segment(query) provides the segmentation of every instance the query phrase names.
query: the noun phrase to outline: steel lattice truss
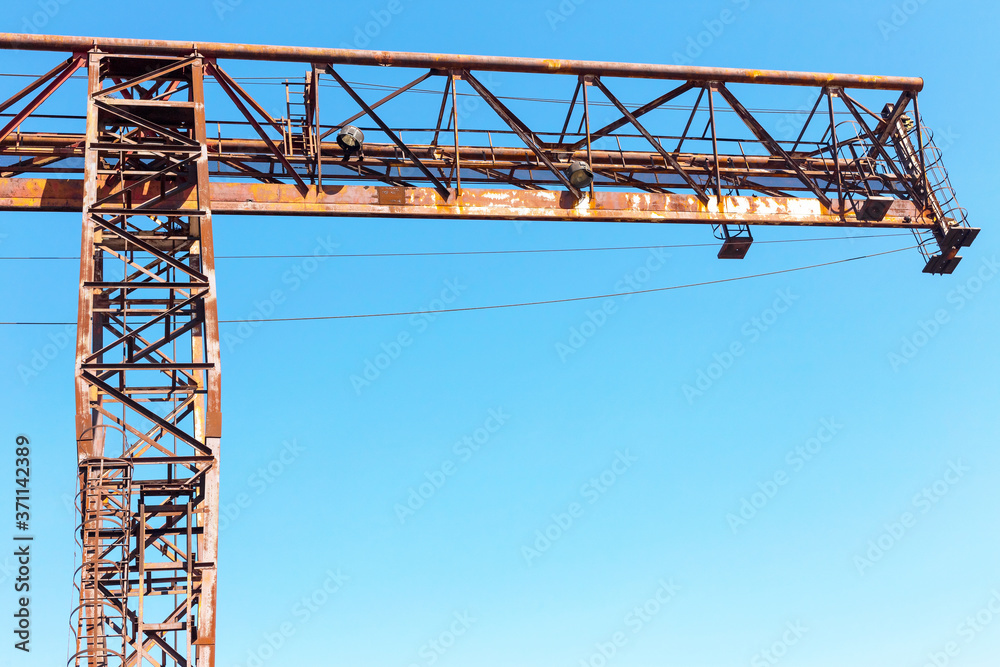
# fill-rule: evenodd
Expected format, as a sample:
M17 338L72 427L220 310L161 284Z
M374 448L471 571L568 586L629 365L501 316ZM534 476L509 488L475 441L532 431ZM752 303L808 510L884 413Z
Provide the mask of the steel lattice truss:
M749 225L772 224L910 228L917 235L928 273L951 273L959 261L957 250L976 238L958 204L930 132L920 121L917 97L923 80L908 78L361 51L13 35L0 35L0 45L9 48L88 51L175 56L201 54L217 96L214 137L207 138L213 209L225 213L540 219L710 223L720 239L743 238L743 248L721 256L741 257L751 239ZM81 200L80 181L46 178L81 171L84 143L81 134L27 131L23 123L72 73L72 61L55 69L0 106L1 113L41 90L1 129L0 198L12 206L76 211ZM286 81L283 99L262 101L218 64L221 58L308 63L305 79ZM789 88L806 89L808 103L794 116L794 132L778 135L769 116ZM530 110L516 94L539 79L545 77L544 89L564 90L565 100ZM360 151L345 150L336 140L340 129L361 122L368 137ZM640 104L622 102L625 79L646 84L652 98ZM581 189L569 181L567 169L575 161L586 162L594 182ZM768 100L773 91L776 103L754 111L743 99ZM466 127L468 103L488 109L489 119L477 113ZM593 123L598 108L617 112L610 122ZM344 68L375 84L361 85L348 81ZM420 72L413 80L398 77L408 69ZM385 93L375 102L367 89L374 87ZM143 197L155 189L147 185L135 193ZM882 96L862 102L861 93Z
M70 57L0 105L0 210L84 211L76 377L82 559L76 615L77 666L156 665L211 667L214 663L220 376L211 215L217 213L635 222L708 224L723 243L719 258L742 258L750 247L753 225L903 228L915 232L927 273L951 273L980 230L969 227L917 105L921 79L527 59L0 34L0 48L70 52ZM253 82L230 75L227 60L306 63L307 75L279 84L280 98L250 94ZM67 131L37 110L85 69L88 75L85 129ZM776 133L773 113L792 110L777 92L793 89L809 94L786 137ZM565 100L530 98L539 89L565 90ZM641 103L633 102L638 90L651 91Z
M75 613L76 665L212 665L214 657L215 561L218 494L219 400L219 355L203 93L203 59L95 54L73 59L70 69L87 64L89 87L85 163L76 389L81 525L80 605ZM185 192L190 206L181 210L167 201L177 192ZM139 198L134 193L155 182L157 193Z

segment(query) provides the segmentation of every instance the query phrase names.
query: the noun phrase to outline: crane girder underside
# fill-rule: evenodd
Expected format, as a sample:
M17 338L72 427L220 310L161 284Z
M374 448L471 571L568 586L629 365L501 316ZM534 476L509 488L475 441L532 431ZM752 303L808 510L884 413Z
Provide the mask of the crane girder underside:
M292 185L217 182L210 185L212 208L216 214L239 215L312 215L366 217L394 217L624 222L732 224L931 229L934 225L911 201L895 200L880 220L861 220L854 211L839 215L822 206L817 199L780 197L724 196L719 204L712 196L707 206L692 195L599 191L581 201L566 192L549 191L464 189L454 202L444 202L433 188L347 185L308 186L304 192ZM0 179L0 210L28 210L74 212L80 208L84 181L60 179L22 179ZM132 189L135 204L154 199L161 205L180 211L193 210L196 204L187 190L162 198L157 187ZM98 193L112 193L112 187L99 186Z
M77 573L79 604L74 611L75 667L213 667L215 660L215 591L218 526L218 456L221 438L220 364L211 215L302 215L709 224L722 244L719 258L742 258L752 244L752 225L892 228L913 230L928 273L952 273L979 231L969 225L918 108L920 79L630 64L0 34L0 48L61 51L72 55L0 103L0 211L83 211L76 375L76 431L78 456L81 565ZM284 81L280 100L250 95L250 81L233 77L219 63L224 59L305 63L305 78ZM779 139L766 110L750 110L740 99L750 95L766 105L767 92L789 86L810 89L811 110L788 110L798 125ZM46 100L85 72L86 116L44 116ZM553 86L569 81L566 100L514 97L514 79L494 82L491 75L549 77ZM618 95L623 79L639 80L657 91L648 102L623 104ZM349 68L375 80L382 99L366 100L373 85L353 83L342 76ZM487 125L466 127L470 100L491 117ZM385 73L417 69L417 78L403 85ZM615 120L594 121L597 107ZM883 98L876 109L861 93Z

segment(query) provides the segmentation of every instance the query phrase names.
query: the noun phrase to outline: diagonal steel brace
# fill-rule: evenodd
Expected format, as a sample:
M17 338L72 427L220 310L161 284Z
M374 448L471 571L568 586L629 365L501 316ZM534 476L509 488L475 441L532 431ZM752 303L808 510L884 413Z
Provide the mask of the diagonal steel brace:
M216 79L224 90L251 124L260 137L264 140L269 149L279 160L296 183L297 188L303 195L307 194L309 189L301 177L294 169L283 153L274 143L257 120L247 108L240 96L232 89L227 81L229 77L212 62L207 62L207 69ZM267 120L271 117L265 113L261 113ZM248 96L248 102L256 106Z
M739 101L725 85L720 83L717 87L718 91L763 145L774 154L780 155L798 177L817 197L825 207L830 208L832 204L831 200L814 180L810 178L794 160Z
M581 192L574 186L570 182L564 173L555 165L538 144L529 128L478 80L470 72L466 71L462 74L479 94L535 154L557 177L564 186L577 198L581 198Z
M593 79L594 84L598 86L605 95L660 154L675 171L679 173L697 195L704 205L709 203L709 198L701 186L688 174L684 170L673 156L663 148L661 144L655 139L627 108L623 103L619 101L596 75Z
M430 180L441 197L447 201L451 195L449 189L444 186L407 146L357 93L329 64L326 68L327 73L334 77L341 86L380 128L403 152L410 161Z

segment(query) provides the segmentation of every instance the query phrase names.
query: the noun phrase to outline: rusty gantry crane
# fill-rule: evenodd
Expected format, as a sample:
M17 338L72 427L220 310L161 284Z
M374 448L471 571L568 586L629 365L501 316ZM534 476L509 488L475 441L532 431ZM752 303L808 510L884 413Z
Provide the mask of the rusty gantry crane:
M910 78L225 44L0 34L3 49L61 52L70 56L0 104L0 210L83 211L75 380L80 560L71 665L93 667L215 665L217 542L221 424L219 327L214 270L212 213L679 223L709 224L721 244L719 258L741 259L750 248L754 224L912 229L928 273L951 274L976 235L956 201L930 133L921 123L917 98L924 82ZM305 78L285 81L282 114L253 96L219 64L224 60L306 64ZM806 90L810 104L793 115L795 130L781 138L761 120L767 111L749 109L736 94L763 101L788 90ZM80 78L86 80L86 114L74 131L64 130L68 117L38 113L45 100ZM545 92L565 86L565 100L531 99L512 95L540 84ZM490 127L464 127L470 99L492 118ZM650 90L648 103L623 103L614 91L630 78L629 91ZM206 92L224 117L206 123ZM405 110L406 124L388 121L393 110ZM344 78L348 69L368 80L364 85ZM596 128L595 111L615 118ZM372 88L386 94L368 102Z

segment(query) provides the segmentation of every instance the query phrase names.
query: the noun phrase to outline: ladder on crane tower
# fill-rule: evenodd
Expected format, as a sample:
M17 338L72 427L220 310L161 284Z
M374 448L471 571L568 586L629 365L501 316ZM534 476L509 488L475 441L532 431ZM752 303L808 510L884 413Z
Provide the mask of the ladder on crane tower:
M311 101L313 97L313 83L311 75L307 72L302 81L285 81L286 116L282 119L284 151L287 156L304 158L308 176L314 179L318 140L315 134L313 125L314 107Z

